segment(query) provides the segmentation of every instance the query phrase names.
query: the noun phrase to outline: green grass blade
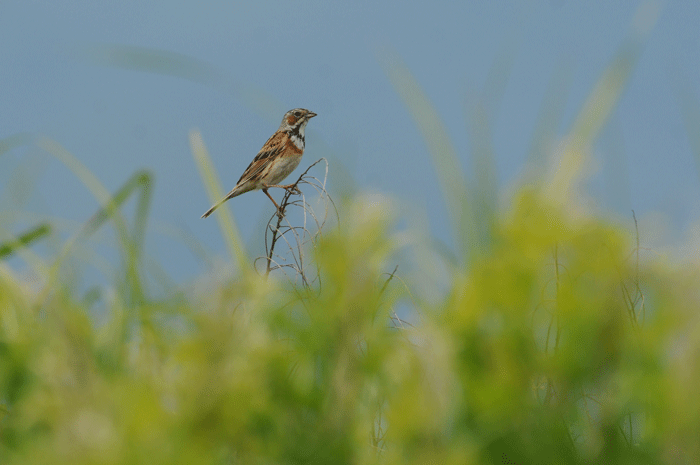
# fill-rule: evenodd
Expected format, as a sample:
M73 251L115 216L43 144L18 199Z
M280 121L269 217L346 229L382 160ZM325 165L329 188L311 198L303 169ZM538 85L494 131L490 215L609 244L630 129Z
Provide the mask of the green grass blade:
M42 223L17 237L15 240L0 244L0 258L3 258L12 254L20 248L26 247L32 243L50 234L52 229L49 223Z
M221 184L217 176L214 171L212 162L202 138L201 133L197 130L190 131L190 144L194 160L195 160L209 197L212 204L219 201L224 194L221 188ZM222 205L213 216L216 217L224 237L225 242L231 257L238 265L241 270L249 270L249 257L234 219L229 210Z
M26 145L32 140L32 136L26 133L19 133L0 139L0 156L19 146Z
M538 172L544 168L556 137L565 107L567 94L570 89L574 74L572 65L568 62L564 62L556 68L549 82L543 103L539 113L527 157L528 163L532 164L532 169Z
M138 195L136 211L134 222L134 230L131 234L127 233L127 237L123 244L126 249L124 255L127 273L130 278L134 298L140 300L143 296L139 267L142 257L145 238L145 233L148 221L148 212L152 195L151 187L153 183L151 174L144 170L136 173L111 197L107 205L99 210L85 225L83 229L83 236L87 237L94 233L104 222L112 218L121 206L136 192Z
M142 243L145 228L147 208L150 196L150 176L138 173L129 180L124 187L119 190L117 196L113 197L97 178L74 156L59 144L52 140L44 138L39 141L39 146L70 169L95 197L101 206L101 210L86 224L84 228L67 241L58 257L51 268L42 296L47 297L57 280L63 263L78 242L95 231L97 227L107 218L111 219L114 223L120 245L120 249L126 268L126 286L129 290L128 294L135 301L141 300L143 296L141 280L138 268L140 246L136 239ZM137 210L135 229L137 231L136 238L131 238L126 221L118 208L130 195L136 188L141 188L142 193ZM42 302L43 298L37 301Z
M119 44L104 44L89 48L82 54L83 58L96 65L109 66L136 71L176 77L211 87L224 94L234 96L259 115L265 117L272 115L282 115L287 109L277 98L257 85L239 80L230 74L208 62L183 54L161 49Z
M437 173L439 184L449 213L453 239L463 264L469 261L469 246L475 238L473 206L463 168L444 126L433 106L401 59L391 52L385 52L380 61L391 83L407 107L426 143Z
M576 118L570 130L560 154L560 158L553 163L551 179L546 192L549 197L560 202L574 196L582 176L583 170L587 163L591 146L596 141L621 97L631 77L644 46L645 40L656 21L659 12L654 8L657 2L647 2L639 7L634 21L632 34L621 47L596 84Z

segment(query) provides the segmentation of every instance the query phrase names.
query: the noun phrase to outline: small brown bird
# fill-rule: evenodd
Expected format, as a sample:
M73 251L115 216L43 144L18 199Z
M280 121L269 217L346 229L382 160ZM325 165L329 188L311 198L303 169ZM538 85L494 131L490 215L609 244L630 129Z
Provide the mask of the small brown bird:
M206 218L217 208L227 200L247 192L260 189L267 195L277 208L278 212L282 213L279 206L268 192L268 188L275 187L289 189L293 185L277 185L283 180L300 164L305 145L304 129L309 120L318 115L306 109L296 108L285 113L279 128L267 141L245 171L233 189L220 201L211 207L201 218Z

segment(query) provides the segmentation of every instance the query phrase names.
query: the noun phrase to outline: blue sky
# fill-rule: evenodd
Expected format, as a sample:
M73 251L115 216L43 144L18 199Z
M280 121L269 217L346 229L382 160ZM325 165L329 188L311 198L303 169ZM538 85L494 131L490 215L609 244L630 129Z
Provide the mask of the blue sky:
M385 194L405 205L413 203L426 210L432 233L449 242L447 215L427 149L408 111L385 74L382 62L388 51L403 60L437 110L471 179L480 175L469 171L471 153L466 114L487 84L496 58L512 54L510 73L490 117L499 186L510 188L523 170L538 116L554 75L566 68L570 73L558 134L564 134L603 70L624 43L641 1L597 0L377 2L373 1L343 2L118 1L3 1L0 17L0 103L0 139L19 132L46 136L60 143L87 166L111 191L118 189L137 169L150 169L155 175L149 248L178 281L197 275L205 268L183 244L160 233L163 227L181 228L201 241L215 256L226 254L216 221L199 219L210 204L188 147L188 131L199 127L226 190L230 189L289 108L305 107L319 114L308 125L305 165L325 155L331 162L329 189L347 183L348 175L356 187ZM700 169L692 151L676 93L680 84L700 99L700 1L678 0L655 4L661 12L627 88L594 152L598 169L588 186L599 210L625 218L633 208L639 217L663 218L669 241L679 240L700 217ZM0 215L13 221L1 226L16 233L42 214L81 223L93 214L98 204L73 174L33 146L16 148L0 159ZM116 46L140 47L188 56L219 71L217 84L105 65L104 51ZM259 191L231 200L226 206L234 212L244 238L254 246L273 205ZM19 170L30 168L34 174L26 179L26 192L9 189Z

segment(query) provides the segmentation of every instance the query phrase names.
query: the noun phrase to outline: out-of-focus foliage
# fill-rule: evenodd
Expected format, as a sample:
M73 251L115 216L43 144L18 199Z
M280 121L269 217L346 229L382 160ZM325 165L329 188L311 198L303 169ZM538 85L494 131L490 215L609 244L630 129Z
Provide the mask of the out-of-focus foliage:
M56 143L44 139L39 146L69 167L94 194L102 209L45 263L30 251L35 236L21 238L0 227L5 255L19 255L31 269L21 279L0 260L0 464L305 464L700 464L700 262L668 260L640 248L637 229L609 223L582 209L577 200L592 145L619 99L641 50L641 34L623 47L589 97L552 161L542 154L535 179L499 205L489 139L489 97L478 103L471 120L476 175L487 173L473 186L458 168L458 158L421 88L400 63L387 66L388 75L424 134L451 217L454 254L436 251L432 240L394 227L394 206L379 196L348 198L338 206L339 226L324 231L311 247L319 278L303 288L282 272L259 277L226 208L217 216L236 271L200 277L192 287L165 286L156 293L147 278L157 275L144 247L152 176L138 172L112 197L79 161ZM120 264L104 266L109 283L83 293L76 277L81 260L99 261L83 247L106 222L114 227ZM195 130L190 138L196 162L214 198L220 190L201 137ZM132 221L121 211L133 195L139 195ZM21 139L0 141L0 154L16 146ZM127 49L126 61L152 56ZM395 267L409 255L420 265ZM437 284L427 296L424 282Z
M122 298L121 283L104 295L108 319L96 324L89 303L59 283L44 303L5 267L0 272L0 455L3 463L398 463L693 463L700 453L700 416L697 311L700 306L698 268L637 259L635 235L592 217L575 216L543 200L535 191L522 190L497 218L491 250L468 270L455 270L439 305L424 305L418 297L411 300L400 280L388 278L399 242L387 220L387 204L359 200L342 208L340 217L355 219L321 238L315 257L321 273L321 286L307 290L252 275L221 282L202 280L196 289L159 300ZM403 308L421 314L413 325L392 323L392 315ZM427 270L409 270L401 276L408 287Z

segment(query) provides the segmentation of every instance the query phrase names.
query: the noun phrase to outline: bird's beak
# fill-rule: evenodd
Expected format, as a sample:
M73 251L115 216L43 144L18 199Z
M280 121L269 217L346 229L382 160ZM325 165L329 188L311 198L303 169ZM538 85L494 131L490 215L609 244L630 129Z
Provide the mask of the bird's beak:
M318 115L317 114L313 112L310 111L307 115L308 120L309 119L314 117Z

